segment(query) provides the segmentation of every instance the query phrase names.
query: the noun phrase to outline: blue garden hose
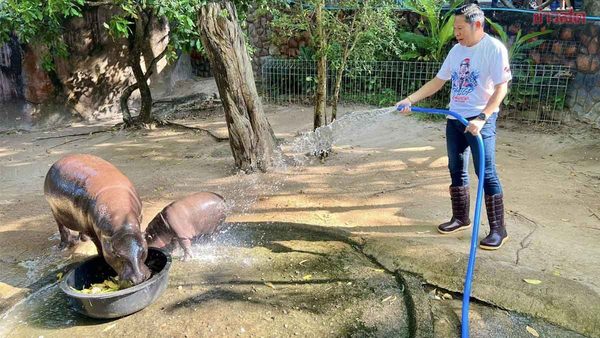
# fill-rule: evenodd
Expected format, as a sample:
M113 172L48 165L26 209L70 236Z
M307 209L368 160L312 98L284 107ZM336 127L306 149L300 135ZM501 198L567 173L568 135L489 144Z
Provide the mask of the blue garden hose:
M479 169L477 193L473 226L470 250L467 269L464 286L462 309L462 313L461 338L469 338L469 307L473 273L474 269L478 238L481 211L483 196L483 189L485 166L485 156L483 140L480 134L476 136L478 144L479 158ZM461 122L461 123L466 126L470 123L459 114L455 112L447 110L415 107L411 107L411 111L432 114L451 115ZM402 110L404 106L399 106L397 110Z

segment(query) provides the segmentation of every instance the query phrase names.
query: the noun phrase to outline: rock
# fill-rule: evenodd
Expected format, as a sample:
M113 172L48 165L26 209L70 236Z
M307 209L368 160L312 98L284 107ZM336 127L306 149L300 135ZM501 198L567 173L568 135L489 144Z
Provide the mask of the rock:
M579 116L583 113L583 106L580 104L574 104L576 105L572 106L571 110Z
M541 56L539 52L540 51L535 50L531 50L533 51L530 51L530 57L532 60L534 64L540 64L541 62Z
M512 35L516 35L521 28L521 24L519 23L513 23L508 26L508 32Z
M562 56L563 52L563 42L561 41L558 41L554 42L551 49L552 53L556 54L558 56Z
M588 52L593 55L597 54L600 49L600 41L598 37L594 37L590 42L588 45Z
M595 73L599 71L597 70L600 70L600 60L598 56L594 56L593 58L592 56L590 71L591 73Z
M542 63L551 65L560 64L561 59L555 55L553 54L547 54L542 56Z
M279 48L277 46L273 45L271 45L268 50L268 54L274 56L279 56L280 54Z
M592 57L589 55L579 55L576 60L577 68L578 71L585 73L590 73L591 65L591 61Z
M577 46L575 45L570 45L564 48L564 56L570 58L575 57L577 53Z
M586 47L587 47L592 38L589 34L590 33L583 32L581 35L580 40L581 44Z
M596 85L596 77L593 75L589 74L585 74L585 75L583 78L583 88L588 91Z
M258 41L258 35L256 29L254 25L253 25L248 28L249 35L253 40Z
M600 102L600 88L598 87L593 87L589 94L591 98L594 102Z
M24 85L24 95L26 100L33 103L43 103L49 101L53 96L55 88L47 72L42 67L41 58L47 48L39 46L33 46L29 45L25 50L22 63L22 70Z
M565 27L567 28L563 28L560 33L560 39L563 40L572 40L574 36L574 30L570 27Z
M591 99L588 94L588 96L582 98L583 107L583 111L585 112L589 112L595 103Z

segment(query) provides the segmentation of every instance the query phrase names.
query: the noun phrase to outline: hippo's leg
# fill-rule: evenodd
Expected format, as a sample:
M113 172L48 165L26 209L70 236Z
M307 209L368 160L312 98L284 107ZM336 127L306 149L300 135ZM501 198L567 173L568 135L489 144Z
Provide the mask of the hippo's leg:
M72 247L76 244L77 244L77 236L74 235L70 229L65 226L55 217L56 222L57 222L60 235L61 239L61 241L58 247L61 251L62 250Z
M191 249L191 240L187 238L178 238L179 245L181 246L184 251L184 256L182 257L182 261L187 261L193 258L193 255Z

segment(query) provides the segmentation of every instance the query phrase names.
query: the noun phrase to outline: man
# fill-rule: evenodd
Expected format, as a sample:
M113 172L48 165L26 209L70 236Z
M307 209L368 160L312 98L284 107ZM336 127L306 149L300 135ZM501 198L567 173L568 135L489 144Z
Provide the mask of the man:
M485 177L484 181L485 201L490 228L490 232L480 243L481 248L491 250L499 249L508 238L504 221L503 192L496 170L495 159L496 121L501 103L507 92L507 83L512 79L506 47L498 40L484 33L484 14L477 4L467 4L457 9L455 13L454 34L458 42L450 51L437 75L417 91L397 103L402 113L409 114L411 105L438 92L448 80L452 80L450 110L459 113L470 122L466 128L456 119L448 117L446 129L446 139L449 162L448 166L451 178L450 193L453 213L450 221L439 225L437 230L444 235L471 228L469 216L469 179L468 172L469 148L477 149L476 135L481 134L485 148ZM478 174L478 152L474 150L473 154L476 171Z

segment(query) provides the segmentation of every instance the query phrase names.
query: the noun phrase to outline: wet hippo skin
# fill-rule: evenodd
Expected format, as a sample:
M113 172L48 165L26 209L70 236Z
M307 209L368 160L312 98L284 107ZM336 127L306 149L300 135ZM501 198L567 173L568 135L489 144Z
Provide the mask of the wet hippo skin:
M58 226L61 238L60 248L70 247L77 242L77 236L72 231L79 232L79 236L82 240L91 239L96 246L98 252L114 270L118 273L122 286L139 284L150 277L151 272L144 263L147 256L147 244L140 229L142 203L133 185L128 178L110 163L96 156L83 154L74 154L63 157L52 165L45 178L44 192Z
M178 243L183 248L184 252L183 260L187 260L192 257L191 246L191 241L195 238L204 235L208 235L214 232L217 228L226 219L225 210L225 203L223 197L215 193L209 192L198 192L178 200L168 205L159 213L154 218L149 224L146 230L146 239L150 247L165 248L172 251Z

